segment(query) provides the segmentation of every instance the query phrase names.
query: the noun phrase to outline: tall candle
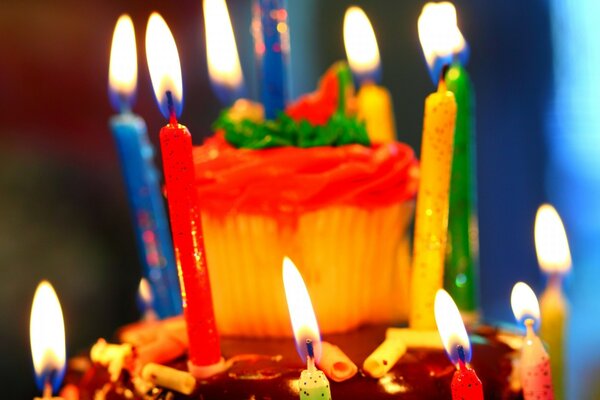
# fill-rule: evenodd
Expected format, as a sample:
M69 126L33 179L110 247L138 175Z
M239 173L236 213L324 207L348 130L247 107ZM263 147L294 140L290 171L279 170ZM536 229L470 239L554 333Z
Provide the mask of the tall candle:
M416 329L435 329L434 308L434 300L437 290L442 287L443 280L448 214L450 171L452 157L453 137L456 114L456 103L453 94L447 90L443 79L441 79L437 91L426 98L421 153L421 171L416 210L411 288L410 319L410 327Z
M535 333L534 326L539 321L540 315L540 308L533 290L526 284L522 282L518 282L513 288L511 295L511 303L514 315L518 322L524 323L526 330L526 335L523 341L523 344L520 361L520 375L524 398L526 400L554 400L554 394L550 362L549 356L540 340Z
M153 162L154 150L148 138L146 126L144 120L130 111L137 81L137 62L134 27L129 15L122 15L116 24L111 51L109 80L111 101L119 114L111 118L110 125L119 155L129 200L138 250L146 279L150 286L153 311L161 318L178 315L182 310L179 285L172 243L159 181L160 175Z
M563 292L562 285L563 277L571 270L571 257L568 240L560 216L550 204L543 204L538 210L535 223L535 244L538 261L542 270L548 277L548 283L540 299L540 305L542 320L540 331L541 338L547 343L550 356L555 395L557 399L565 398L565 382L566 357L564 357L566 342L566 333L568 324L569 308L568 300Z
M178 54L174 39L167 25L160 15L153 13L149 18L146 36L146 50L152 83L157 101L164 116L169 118L169 123L160 130L160 140L168 203L176 257L181 283L181 292L189 339L189 369L195 376L204 377L221 370L224 364L220 350L220 341L216 326L212 302L208 265L206 260L198 200L196 195L191 136L187 128L177 122L182 106L182 81Z
M253 29L255 52L258 65L261 98L265 111L265 118L270 119L276 118L279 112L283 111L289 96L288 69L290 53L289 36L289 29L287 18L286 0L254 0L253 7Z
M362 9L353 5L346 12L344 20L344 42L349 63L359 88L357 95L357 104L358 118L365 122L370 141L378 143L389 142L395 140L396 134L391 95L388 90L381 86L381 65L378 47L375 35L369 19Z
M450 361L455 365L457 369L453 377L451 385L452 400L483 400L483 386L476 373L470 366L471 354L470 342L460 313L455 303L450 295L445 290L441 289L436 293L435 300L435 318L439 333Z
M456 8L449 2L426 4L419 18L419 35L422 39L424 54L434 82L437 83L443 65L450 65L445 77L448 90L454 93L457 105L457 109L451 178L448 229L448 242L444 278L444 286L452 296L465 319L476 318L478 309L477 277L478 269L478 235L475 184L476 180L474 122L474 98L471 80L464 66L468 57L468 47L457 25Z

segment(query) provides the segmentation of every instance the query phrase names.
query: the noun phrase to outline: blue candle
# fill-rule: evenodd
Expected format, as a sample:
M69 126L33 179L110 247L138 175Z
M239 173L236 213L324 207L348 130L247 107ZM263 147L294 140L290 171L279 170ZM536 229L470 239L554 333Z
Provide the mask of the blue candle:
M287 20L286 0L255 0L253 8L254 19L253 24L253 30L255 45L255 52L258 65L261 98L265 111L266 119L274 119L279 112L283 111L289 95L288 70L290 48L289 43L289 28Z
M114 107L120 112L110 119L110 125L116 144L125 180L129 203L133 219L137 244L144 270L144 274L151 288L154 310L159 317L163 318L180 314L182 309L178 277L168 223L159 181L159 174L153 162L154 150L148 139L146 126L142 118L132 113L130 109L137 81L137 62L134 31L132 21L127 15L122 15L117 23L112 44L110 64L110 97Z

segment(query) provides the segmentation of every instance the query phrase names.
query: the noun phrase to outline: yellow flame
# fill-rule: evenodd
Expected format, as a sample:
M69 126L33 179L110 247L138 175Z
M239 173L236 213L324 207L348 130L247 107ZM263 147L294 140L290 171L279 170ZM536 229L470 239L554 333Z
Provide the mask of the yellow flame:
M436 294L434 308L436 322L438 329L441 338L447 353L453 363L458 363L458 359L457 346L462 345L468 362L470 359L470 342L460 313L455 303L450 295L444 289L439 289Z
M568 272L571 266L571 256L568 242L564 226L560 217L554 207L548 204L543 204L537 211L535 223L535 244L538 261L543 271L547 273L558 273L562 274Z
M518 282L513 287L511 295L511 304L513 313L518 321L529 318L539 321L540 315L540 310L537 298L530 286L523 282Z
M453 4L449 2L442 2L438 3L427 3L423 8L418 20L418 30L420 42L427 62L430 67L434 64L436 57L445 57L459 52L464 49L466 44L464 38L457 25L457 17L456 10Z
M182 102L182 79L180 61L174 37L165 21L158 13L154 12L150 17L147 26L145 43L147 59L152 83L156 98L163 105L166 101L166 92L170 90L175 101Z
M317 361L320 357L320 334L316 318L308 291L300 273L294 264L288 257L284 257L283 266L283 277L284 285L289 312L297 347L300 353L305 354L306 339L313 340L315 355Z
M352 5L345 13L343 30L345 47L349 64L352 70L357 74L369 72L378 68L380 63L380 56L377 42L373 28L367 16L361 8Z
M30 338L32 355L35 372L37 376L41 376L44 372L49 370L60 371L64 368L66 356L65 345L65 332L63 316L60 304L57 295L50 283L46 281L42 281L38 286L34 296L30 320Z
M129 97L135 92L137 81L137 62L136 41L133 23L128 14L121 15L116 24L113 36L111 48L109 68L109 84L111 91L115 92L124 97Z
M236 45L230 18L225 0L203 0L208 69L210 77L214 82L230 87L240 87L243 83L243 77Z

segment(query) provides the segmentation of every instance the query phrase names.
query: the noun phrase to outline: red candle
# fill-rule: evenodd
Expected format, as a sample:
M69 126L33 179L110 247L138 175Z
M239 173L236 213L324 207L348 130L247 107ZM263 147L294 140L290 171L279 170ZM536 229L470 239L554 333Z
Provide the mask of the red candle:
M451 362L456 366L457 370L454 374L451 385L452 400L484 400L482 384L475 372L469 365L471 354L470 342L463 322L459 311L455 303L449 294L441 288L436 294L435 298L434 307L435 318L440 336L447 354Z
M482 384L475 372L475 371L466 364L464 356L464 351L462 346L458 346L457 350L459 354L459 363L457 371L454 374L451 385L452 397L453 400L484 400Z
M176 46L170 30L160 15L155 13L150 16L146 34L146 50L154 91L162 113L169 118L169 123L160 130L160 141L172 233L181 286L181 292L189 339L189 359L191 372L202 377L218 371L222 361L219 339L214 316L209 276L204 247L200 215L195 187L191 135L187 128L177 122L177 116L181 110L182 91L180 66Z

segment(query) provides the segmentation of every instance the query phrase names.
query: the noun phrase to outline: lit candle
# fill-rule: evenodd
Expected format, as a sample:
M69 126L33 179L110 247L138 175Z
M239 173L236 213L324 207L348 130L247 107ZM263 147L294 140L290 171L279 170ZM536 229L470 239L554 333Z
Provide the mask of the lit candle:
M220 350L220 343L214 316L208 268L206 260L200 215L194 182L195 181L192 152L192 142L190 133L186 127L176 122L182 108L182 80L178 53L174 39L166 23L159 14L153 13L149 19L146 34L146 51L151 78L155 94L160 110L170 122L160 130L160 139L167 196L177 264L181 283L181 292L189 339L189 367L192 374L198 377L205 377L221 371L225 365Z
M322 350L319 329L310 298L301 274L291 260L285 256L283 263L283 280L289 312L296 343L296 347L301 359L307 362L307 369L302 371L298 384L300 399L304 400L319 399L331 399L331 395L329 383L324 373L316 368L315 364L320 360Z
M367 16L361 8L352 5L346 12L344 20L344 40L348 61L359 87L357 96L358 118L364 121L371 141L379 143L394 141L396 136L395 126L391 96L387 90L379 85L381 80L381 65L377 41L371 24Z
M426 98L424 117L420 164L420 179L415 218L415 224L410 311L409 316L410 328L435 330L433 304L436 292L443 286L444 262L446 247L450 181L455 122L457 107L453 93L447 90L444 80L440 79L437 91Z
M203 3L208 71L213 91L223 105L229 106L236 100L247 95L235 40L227 6L224 0L204 0Z
M56 397L52 397L52 393L57 391L61 384L64 376L66 358L64 321L61 306L55 291L49 282L43 280L37 287L33 301L30 320L30 340L32 356L38 389L43 393L42 399L60 399Z
M571 269L571 257L569 245L564 227L560 217L554 208L548 204L544 204L538 210L535 223L535 241L537 257L542 271L548 275L548 284L541 296L540 301L541 314L543 318L540 329L540 336L547 343L550 356L554 387L556 398L561 399L565 397L564 374L566 360L564 354L566 327L568 323L569 304L562 290L562 279Z
M180 314L182 309L179 286L171 238L159 182L160 176L153 162L154 150L148 138L146 126L143 119L131 112L131 108L137 84L137 61L135 36L133 24L128 15L122 15L117 22L113 37L110 60L109 77L110 96L113 106L120 113L110 119L110 124L117 148L124 176L131 211L133 218L136 240L145 276L152 290L152 307L159 317L163 318Z
M289 38L289 28L287 20L286 0L254 0L253 7L253 19L252 28L254 39L255 53L258 65L261 100L264 106L266 119L273 119L277 117L278 113L284 110L289 95L288 70L290 53Z
M435 317L439 333L450 361L456 366L457 370L454 374L451 385L452 397L453 400L483 400L483 388L481 382L475 372L469 365L471 358L470 342L460 313L455 303L450 295L445 290L441 289L436 293L435 300Z
M534 331L534 325L539 324L540 312L539 305L534 292L528 285L522 282L518 282L513 288L511 295L511 303L513 312L518 322L525 324L526 330L526 335L524 339L523 344L520 362L520 372L524 398L526 400L550 400L554 399L550 362L548 354L540 340Z
M448 241L445 272L445 287L454 299L462 314L464 320L476 319L478 311L477 275L478 271L478 235L475 184L476 180L474 122L474 96L471 80L464 66L468 57L468 47L457 25L457 17L455 7L449 2L427 3L422 10L418 25L426 61L431 72L434 83L438 82L443 65L450 65L445 77L447 89L454 93L457 106L455 133L450 190L448 229Z

